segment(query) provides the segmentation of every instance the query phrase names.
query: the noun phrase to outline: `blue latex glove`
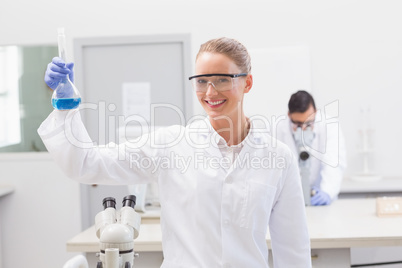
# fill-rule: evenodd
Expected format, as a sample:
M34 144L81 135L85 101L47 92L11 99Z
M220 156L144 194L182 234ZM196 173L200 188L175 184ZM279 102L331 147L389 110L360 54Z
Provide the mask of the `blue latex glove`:
M67 76L68 75L71 82L74 82L74 74L73 70L74 64L73 62L69 63L66 64L62 59L58 57L54 57L51 63L48 64L44 79L46 84L52 89L55 90L57 86L61 80L66 78Z
M315 190L315 195L311 197L311 205L314 206L328 205L331 203L331 199L329 195L325 192L315 187L313 187L314 192Z

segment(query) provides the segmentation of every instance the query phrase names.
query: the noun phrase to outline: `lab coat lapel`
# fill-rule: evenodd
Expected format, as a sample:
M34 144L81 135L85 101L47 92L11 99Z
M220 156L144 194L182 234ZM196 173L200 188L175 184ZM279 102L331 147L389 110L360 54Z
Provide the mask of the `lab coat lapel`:
M251 161L252 158L257 156L258 152L259 152L263 151L255 148L255 147L259 147L263 145L265 141L265 140L262 133L253 128L253 124L251 121L251 126L249 134L246 137L243 147L233 163L229 168L227 171L227 175L229 175L233 172L240 172L243 167L247 167L247 164L245 165L244 161Z
M210 156L211 157L222 157L222 155L219 149L216 141L214 135L218 135L217 134L213 128L209 121L208 117L201 121L203 125L208 127L209 131L205 131L199 132L199 144L206 144L205 148L201 151L205 154L206 157Z
M244 158L250 151L250 146L246 143L245 143L239 154L227 170L227 176L231 174L232 172L236 172L236 170L240 170L242 166L242 163L241 163L244 159Z

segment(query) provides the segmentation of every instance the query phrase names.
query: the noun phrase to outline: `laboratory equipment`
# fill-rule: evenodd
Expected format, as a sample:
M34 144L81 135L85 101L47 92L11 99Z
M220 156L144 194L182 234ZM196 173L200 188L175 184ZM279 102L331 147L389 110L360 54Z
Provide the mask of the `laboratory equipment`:
M89 266L86 258L82 255L77 255L66 262L63 266L63 268L89 268Z
M54 91L52 97L52 104L55 109L61 110L65 110L74 109L78 107L81 102L81 98L80 94L78 90L75 86L70 79L67 74L66 77L61 80ZM64 28L58 28L58 44L59 56L65 63L67 62L66 45L66 39L65 37Z
M376 213L378 217L397 216L402 216L402 197L395 197L397 196L392 197L388 197L384 196L386 197L378 197L376 200Z
M116 210L116 200L112 197L107 197L103 199L103 204L104 210L98 213L95 217L95 224L96 234L100 241L100 252L98 255L100 260L97 264L97 268L132 268L134 263L134 258L138 255L134 253L134 239L138 237L140 226L141 218L139 214L135 212L134 207L136 203L136 195L128 195L123 198L123 204L120 211Z
M360 125L358 131L359 135L360 145L359 152L363 161L363 170L359 173L350 177L352 179L350 180L366 182L378 181L382 179L382 176L379 175L372 172L369 167L369 159L371 154L372 156L374 151L373 138L374 130L372 127L370 122L371 118L371 112L370 107L365 108L361 108L360 111L360 121L359 119Z
M136 203L135 210L141 212L146 212L146 197L148 184L138 184L134 185L128 185L128 189L129 193L134 194L136 197Z
M310 127L308 127L304 130L299 126L293 134L298 154L299 158L299 166L301 178L303 193L305 203L306 207L311 205L311 195L310 180L310 176L311 158L307 148L311 146L314 138L314 133Z

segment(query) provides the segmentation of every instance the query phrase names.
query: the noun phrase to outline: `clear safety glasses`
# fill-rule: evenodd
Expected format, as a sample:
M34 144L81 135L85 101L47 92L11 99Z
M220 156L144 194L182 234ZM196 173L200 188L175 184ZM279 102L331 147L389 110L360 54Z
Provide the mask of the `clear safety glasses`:
M197 75L189 77L189 79L192 83L192 85L195 91L200 92L206 92L208 89L209 85L212 85L215 89L215 90L219 92L226 91L233 89L234 85L234 79L240 77L246 76L249 74L245 73L242 73L238 74L209 74Z
M304 122L300 122L291 120L292 127L295 131L298 128L302 128L300 129L304 130L308 128L313 128L314 126L314 120L316 119L314 119Z

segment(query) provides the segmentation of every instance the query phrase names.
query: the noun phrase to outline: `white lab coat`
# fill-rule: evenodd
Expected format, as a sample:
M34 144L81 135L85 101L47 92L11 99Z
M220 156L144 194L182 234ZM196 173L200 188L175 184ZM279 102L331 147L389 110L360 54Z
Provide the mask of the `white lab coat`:
M91 141L76 111L71 111L64 122L66 111L54 111L42 124L38 130L48 150L58 164L72 178L85 184L132 184L156 181L159 187L163 252L164 254L163 268L222 267L268 267L268 250L266 242L267 225L269 226L275 268L311 267L310 244L306 221L305 210L297 162L287 146L280 144L272 148L270 135L251 129L237 160L245 159L243 166L238 161L226 168L227 162L217 164L222 157L213 137L216 133L207 119L191 123L187 127L173 126L161 129L146 137L151 138L144 144L123 144L119 146L111 144L102 148L90 146ZM154 161L150 166L143 159ZM259 159L266 162L258 164Z
M311 156L310 179L310 185L317 187L328 194L332 200L336 199L340 191L344 170L346 167L346 152L343 135L338 121L334 119L327 122L321 119L317 120L318 115L313 130L315 137L310 148L308 148ZM290 120L287 116L286 119L279 122L273 134L279 140L288 145L291 150L298 159L298 155Z

